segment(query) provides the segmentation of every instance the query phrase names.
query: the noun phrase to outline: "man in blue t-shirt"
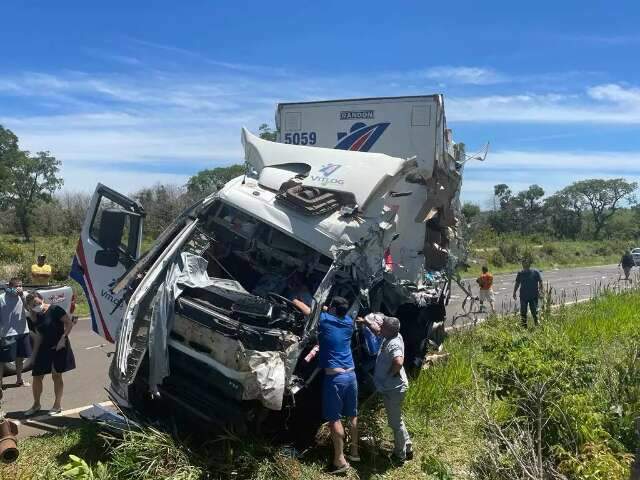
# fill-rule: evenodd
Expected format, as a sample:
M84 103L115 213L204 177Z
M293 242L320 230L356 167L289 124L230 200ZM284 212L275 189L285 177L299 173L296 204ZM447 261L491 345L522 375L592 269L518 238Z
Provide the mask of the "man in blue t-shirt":
M319 357L318 367L324 369L325 374L323 386L322 401L323 416L329 423L334 450L334 455L331 469L331 473L343 473L349 468L349 464L345 458L344 451L344 443L345 433L341 421L341 416L349 417L351 439L352 443L348 459L355 462L359 461L358 449L357 406L358 387L354 369L354 363L351 350L351 340L354 330L354 320L347 315L349 308L347 300L342 297L337 296L332 299L329 310L321 313L318 325Z
M539 297L543 289L542 274L537 270L531 268L531 260L527 259L522 261L523 270L517 273L513 295L514 301L517 297L517 292L520 288L520 309L522 325L527 328L527 308L530 309L535 324L538 325L538 305Z

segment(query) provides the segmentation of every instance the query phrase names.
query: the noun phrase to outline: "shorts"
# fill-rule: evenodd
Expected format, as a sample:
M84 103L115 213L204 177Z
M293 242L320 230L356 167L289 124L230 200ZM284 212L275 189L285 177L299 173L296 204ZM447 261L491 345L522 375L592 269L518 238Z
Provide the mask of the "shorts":
M479 300L482 302L486 301L493 302L495 298L494 292L490 289L486 290L480 289L479 294Z
M6 363L9 362L14 362L18 358L29 358L32 353L32 348L30 336L29 334L20 334L14 336L6 337L0 340L0 362Z
M343 417L357 417L357 408L358 386L356 376L354 371L333 375L325 375L323 384L322 403L322 408L323 418L328 421L336 421Z
M65 347L60 350L56 350L52 348L52 344L41 344L33 361L32 376L39 376L51 373L63 373L72 370L76 368L75 359L74 354L69 340L67 337Z

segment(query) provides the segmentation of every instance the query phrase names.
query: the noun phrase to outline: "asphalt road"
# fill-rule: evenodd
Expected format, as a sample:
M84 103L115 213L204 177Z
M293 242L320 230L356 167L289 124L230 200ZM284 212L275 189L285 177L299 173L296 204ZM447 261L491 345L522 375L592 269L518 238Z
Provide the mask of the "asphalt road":
M38 434L53 430L62 425L73 423L79 407L90 406L95 403L102 403L108 399L104 388L106 384L108 367L111 359L107 357L107 352L113 352L116 348L92 331L90 320L80 319L71 332L70 338L76 361L76 369L63 375L64 383L64 391L62 409L66 411L73 411L68 416L71 420L59 417L46 418L46 411L53 405L53 385L50 375L45 377L41 403L43 411L35 416L35 421L26 422L22 412L30 408L33 402L31 388L27 386L15 387L15 376L3 378L5 387L2 408L9 418L20 420L19 432L21 436ZM22 375L25 381L31 383L31 374L27 373Z
M26 421L21 413L32 405L31 389L27 387L14 387L15 377L6 377L4 383L8 388L4 391L3 410L7 413L8 417L21 420L21 436L37 434L54 429L63 424L74 423L78 411L95 403L100 403L108 400L104 389L107 379L107 372L110 361L106 353L114 351L114 346L92 332L89 320L80 320L71 333L71 339L76 359L77 369L64 374L65 388L63 400L63 410L70 412L64 418L56 417L46 418L46 410L41 413L35 421ZM544 281L554 288L558 296L565 292L567 301L572 301L589 298L598 286L608 285L618 279L618 268L614 265L607 266L543 271ZM510 311L515 305L512 296L515 274L495 276L496 307L501 311ZM453 291L450 305L448 309L449 323L453 316L460 313L464 294L456 285ZM46 377L42 402L42 408L50 408L53 402L53 387L50 377ZM471 278L473 293L477 295L477 286ZM31 382L31 376L29 372L23 376L27 381Z
M620 275L620 271L617 265L607 265L605 266L542 270L544 284L552 289L552 295L555 303L568 303L590 298L603 288L611 287L617 284ZM519 300L513 300L513 291L516 274L507 274L494 276L495 307L499 313L506 313L516 311L519 307ZM454 285L448 311L448 324L451 325L453 317L462 313L462 303L466 296L458 285ZM469 278L464 281L471 289L473 295L478 296L478 287L474 278ZM482 272L478 271L478 276ZM465 319L461 319L463 324Z

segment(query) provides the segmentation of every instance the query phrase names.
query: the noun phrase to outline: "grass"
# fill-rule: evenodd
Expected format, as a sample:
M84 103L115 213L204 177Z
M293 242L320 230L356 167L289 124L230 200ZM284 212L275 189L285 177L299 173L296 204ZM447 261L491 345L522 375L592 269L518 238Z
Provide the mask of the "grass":
M523 252L528 251L533 253L536 267L542 269L584 267L602 265L615 264L619 262L624 250L636 245L631 241L606 239L602 241L566 240L558 241L532 237L520 237L507 236L503 237L496 237L490 241L472 242L471 261L481 265L488 264L493 273L511 273L521 269L520 260Z
M544 447L545 468L561 472L569 478L585 480L624 480L628 478L631 451L637 443L633 429L633 419L640 411L640 321L640 292L633 290L619 295L607 294L589 302L545 312L542 326L529 330L520 329L515 318L494 318L474 329L456 333L446 340L447 360L423 370L413 379L405 404L405 417L415 445L416 459L400 467L392 466L381 454L392 445L381 404L374 399L361 407L360 418L362 434L373 439L361 444L363 461L348 478L397 479L418 478L440 480L476 478L501 480L525 478L505 447L505 442L517 440L513 432L525 432L529 422L527 388L543 385L552 385L540 404L544 409ZM331 446L325 429L319 433L317 445L299 458L290 457L287 450L257 438L177 442L164 433L153 430L131 434L125 440L106 447L89 425L81 429L29 439L21 443L21 457L16 465L0 467L0 478L11 478L14 472L35 472L33 477L24 476L15 478L59 478L70 453L76 454L104 478L193 480L218 478L301 479L331 478L322 472ZM508 439L498 443L493 436L497 431ZM496 459L499 467L509 466L506 472L494 471Z

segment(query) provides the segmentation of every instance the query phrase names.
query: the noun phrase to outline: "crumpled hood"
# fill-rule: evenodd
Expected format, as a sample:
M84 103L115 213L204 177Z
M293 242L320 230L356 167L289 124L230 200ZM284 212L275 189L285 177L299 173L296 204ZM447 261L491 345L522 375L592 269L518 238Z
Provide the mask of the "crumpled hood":
M292 165L306 165L308 174L301 183L304 185L353 194L358 205L364 208L373 196L394 177L413 167L416 163L409 160L378 153L358 152L280 143L264 140L252 134L243 127L242 134L242 141L245 151L245 160L262 176L274 177L273 168L279 166L286 171L290 171L290 175L279 175L280 182L295 176L299 169L292 169ZM280 185L269 185L277 191Z

